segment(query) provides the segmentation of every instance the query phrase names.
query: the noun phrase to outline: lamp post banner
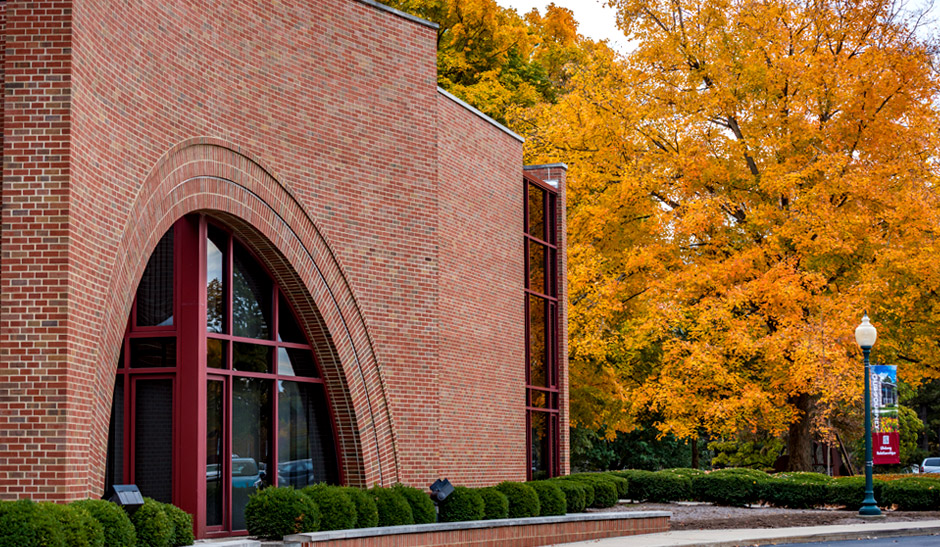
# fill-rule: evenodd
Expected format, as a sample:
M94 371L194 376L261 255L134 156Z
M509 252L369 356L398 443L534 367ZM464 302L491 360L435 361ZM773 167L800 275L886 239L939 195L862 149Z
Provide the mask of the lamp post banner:
M872 429L873 451L873 464L900 464L899 418L897 382L897 367L893 365L872 365L871 370L871 404L873 425Z

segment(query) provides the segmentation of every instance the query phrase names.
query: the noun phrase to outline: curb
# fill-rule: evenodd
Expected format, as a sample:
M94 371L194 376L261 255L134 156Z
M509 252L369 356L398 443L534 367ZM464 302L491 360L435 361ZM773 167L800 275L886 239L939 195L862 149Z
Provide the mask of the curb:
M770 538L743 538L739 540L729 541L697 542L687 543L676 543L675 546L728 547L754 547L766 545L772 545L859 540L900 537L940 535L940 527L932 527L930 528L914 528L890 530L870 531L860 530L856 532L822 533L802 535L785 536Z

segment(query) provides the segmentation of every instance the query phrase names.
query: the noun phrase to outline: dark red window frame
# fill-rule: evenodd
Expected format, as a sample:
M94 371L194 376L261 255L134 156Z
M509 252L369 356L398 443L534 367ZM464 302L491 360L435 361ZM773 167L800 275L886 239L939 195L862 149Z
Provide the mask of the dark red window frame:
M524 175L524 186L525 318L526 348L526 406L527 476L528 480L560 475L559 361L558 258L559 226L558 193L556 188L534 177ZM533 421L540 418L545 425L545 438L539 448L544 461L534 461ZM533 366L538 363L533 346L535 332L542 332L542 366L533 371ZM533 324L532 304L544 306L539 324ZM541 268L532 263L533 249L538 249L535 254L541 255ZM544 382L535 382L533 372L544 378ZM533 275L538 275L538 282L533 283Z
M201 215L189 215L174 223L173 283L174 299L172 325L143 327L137 325L137 301L135 297L125 333L117 375L123 378L123 401L114 401L123 407L123 421L120 480L124 483L134 483L134 387L140 379L169 379L173 381L172 452L172 503L195 515L194 524L197 537L210 537L244 535L246 531L232 530L232 496L231 477L233 402L233 378L243 377L269 380L271 387L270 463L265 483L278 484L278 381L322 385L332 431L333 454L339 484L345 482L335 419L316 352L309 343L283 342L278 340L281 305L286 304L292 317L297 317L285 293L281 291L273 275L247 245L241 244L271 281L271 307L268 339L246 338L232 335L232 297L233 248L238 238L228 228ZM207 451L205 435L199 436L200 426L207 421L206 392L208 380L221 380L223 384L223 423L224 437L222 457L223 523L217 526L206 526ZM225 333L208 332L206 325L206 239L209 224L225 233L227 244L223 269ZM131 344L133 339L174 338L176 350L175 367L133 368L131 361ZM234 371L232 346L238 342L271 347L270 372ZM309 351L316 376L280 375L277 362L279 348ZM207 368L207 342L210 338L223 341L223 368Z

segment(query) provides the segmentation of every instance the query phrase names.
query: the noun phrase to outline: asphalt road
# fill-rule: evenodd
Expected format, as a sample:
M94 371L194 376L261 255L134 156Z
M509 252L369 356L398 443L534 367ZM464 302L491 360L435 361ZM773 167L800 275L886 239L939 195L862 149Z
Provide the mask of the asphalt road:
M935 547L940 546L940 536L911 536L905 537L844 541L788 544L774 546L777 547L809 547L813 546L824 547Z

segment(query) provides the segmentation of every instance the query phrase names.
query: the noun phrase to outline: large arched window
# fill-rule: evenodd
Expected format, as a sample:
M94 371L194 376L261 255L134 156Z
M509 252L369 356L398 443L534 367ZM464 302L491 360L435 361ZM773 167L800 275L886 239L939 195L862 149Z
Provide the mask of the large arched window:
M329 404L315 355L285 295L253 253L229 231L197 214L180 219L159 243L149 261L133 305L118 366L108 449L107 484L136 483L144 495L181 506L195 515L197 535L227 534L245 529L244 508L250 494L268 484L299 487L318 482L339 483L340 479Z

